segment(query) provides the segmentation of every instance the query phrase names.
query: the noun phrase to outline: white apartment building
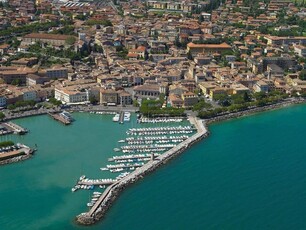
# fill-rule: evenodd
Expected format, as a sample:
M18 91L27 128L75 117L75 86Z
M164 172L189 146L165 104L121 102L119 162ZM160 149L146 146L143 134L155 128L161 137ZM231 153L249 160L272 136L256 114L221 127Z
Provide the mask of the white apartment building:
M86 90L82 91L65 89L61 88L55 88L55 99L59 100L64 104L72 104L81 103L85 103L89 102L90 94L90 90Z

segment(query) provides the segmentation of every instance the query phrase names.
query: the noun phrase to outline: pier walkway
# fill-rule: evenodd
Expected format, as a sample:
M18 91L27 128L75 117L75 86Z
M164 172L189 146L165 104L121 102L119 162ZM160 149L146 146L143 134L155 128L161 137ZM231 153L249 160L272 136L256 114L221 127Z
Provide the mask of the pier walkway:
M7 122L2 124L8 128L8 129L13 131L14 133L19 134L23 134L28 132L28 130L12 122Z
M55 120L59 121L65 125L67 125L71 124L71 122L61 116L57 113L51 114L53 113L48 113L48 115L49 115Z
M145 155L141 154L143 155L135 155L123 156L125 155L121 156L118 156L110 158L108 158L108 161L123 160L130 160L137 159L148 158L152 157L152 154ZM157 155L160 155L155 153L154 152L155 157Z
M111 185L115 183L117 181L115 180L102 180L98 179L96 180L90 180L86 181L82 180L83 181L77 181L79 182L77 184L81 185L85 185L89 186L94 185L94 186L105 185Z
M124 123L124 113L122 110L120 113L119 123L122 124Z
M200 140L208 135L208 131L204 125L202 120L193 117L189 117L190 122L196 127L197 133L192 136L179 144L173 148L160 155L141 167L138 168L125 177L111 185L104 191L95 204L89 211L90 212L80 214L77 218L78 222L82 224L91 224L95 223L98 219L102 217L108 208L111 203L115 198L118 193L127 185L141 178L149 172L157 168L162 164L176 155L182 152L194 143Z

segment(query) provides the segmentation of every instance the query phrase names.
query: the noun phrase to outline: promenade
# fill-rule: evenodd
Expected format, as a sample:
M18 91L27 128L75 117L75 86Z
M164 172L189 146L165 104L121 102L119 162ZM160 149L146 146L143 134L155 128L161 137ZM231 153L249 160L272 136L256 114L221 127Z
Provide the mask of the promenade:
M120 106L112 106L92 105L74 105L67 108L56 107L48 109L44 108L35 109L26 111L18 112L14 113L8 110L7 109L3 111L5 115L5 120L9 120L39 115L44 115L50 113L57 113L65 110L69 111L78 112L76 111L89 112L102 112L100 111L109 112L135 112L139 111L139 107L129 106L124 107Z
M127 176L116 182L110 186L104 191L95 204L88 212L78 215L76 219L77 222L84 225L89 225L93 224L104 216L106 212L110 207L113 202L119 194L125 187L134 182L142 178L147 174L155 170L159 167L164 164L169 160L181 153L188 148L193 144L198 141L209 135L209 133L207 129L204 125L202 120L190 116L189 119L191 124L194 124L198 132L192 136L166 152L160 155L141 167L138 168Z

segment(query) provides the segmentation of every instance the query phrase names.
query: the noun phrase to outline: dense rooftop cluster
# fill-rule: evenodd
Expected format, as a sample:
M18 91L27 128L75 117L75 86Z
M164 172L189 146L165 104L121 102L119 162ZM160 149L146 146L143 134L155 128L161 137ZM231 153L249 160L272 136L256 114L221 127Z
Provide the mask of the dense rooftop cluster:
M150 107L161 113L181 113L185 109L194 109L204 116L214 111L235 110L276 102L290 96L306 96L306 72L305 68L306 44L306 9L303 1L275 0L251 1L247 0L169 1L150 0L144 1L122 1L118 0L98 2L83 1L39 0L8 0L0 2L0 90L0 106L4 107L22 101L43 101L49 98L54 98L64 104L95 103L126 106L143 104L147 113Z

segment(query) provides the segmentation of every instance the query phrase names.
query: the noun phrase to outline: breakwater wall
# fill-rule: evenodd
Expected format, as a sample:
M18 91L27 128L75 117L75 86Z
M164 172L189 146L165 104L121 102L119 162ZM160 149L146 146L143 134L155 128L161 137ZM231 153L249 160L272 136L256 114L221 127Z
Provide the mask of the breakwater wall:
M160 155L143 166L137 169L133 172L127 176L108 187L103 193L98 200L94 206L88 212L80 214L76 218L76 222L83 225L91 225L95 223L104 217L107 211L111 206L116 199L125 188L132 184L141 179L146 175L152 172L169 161L183 152L197 142L208 136L209 134L208 130L201 120L191 117L190 122L194 124L197 129L197 133L192 136L166 152Z
M279 103L268 105L261 107L257 107L242 111L232 113L228 113L224 114L214 117L213 118L205 119L207 125L214 122L218 122L222 121L236 118L253 114L261 112L268 111L281 108L284 107L296 104L301 104L306 102L306 100L304 99L293 99L289 101L284 101Z
M14 163L29 159L30 158L32 157L32 154L26 154L28 155L19 156L4 160L0 161L0 165L2 165Z

